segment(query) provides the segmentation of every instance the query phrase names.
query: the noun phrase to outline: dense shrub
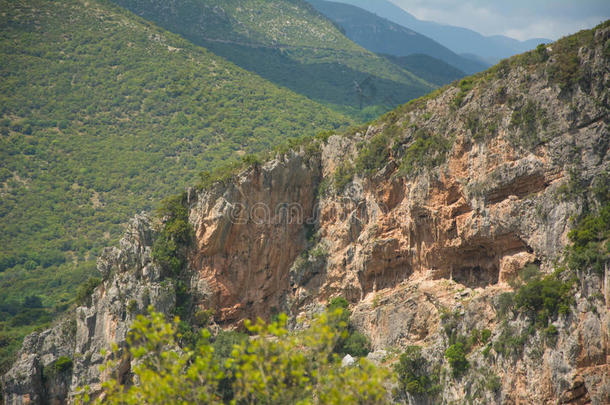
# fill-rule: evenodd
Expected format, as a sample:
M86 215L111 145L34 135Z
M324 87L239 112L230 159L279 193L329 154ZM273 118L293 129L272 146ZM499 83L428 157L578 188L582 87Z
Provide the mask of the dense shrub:
M193 237L193 230L188 220L188 210L186 206L186 196L183 192L183 194L172 196L163 200L157 210L157 215L164 222L153 245L152 254L153 259L163 267L163 269L173 276L178 275L184 266L186 258L186 250L191 242Z
M52 318L52 314L46 310L42 308L32 308L30 309L25 309L16 314L10 321L10 325L16 327L35 324L43 324L49 322Z
M61 356L53 363L53 367L57 373L60 373L68 371L72 369L73 363L72 359L66 356Z
M205 170L199 173L199 178L198 189L208 189L216 183L226 184L229 181L241 170L245 167L247 161L242 160L240 161L230 161L221 165L220 165L212 170ZM252 157L245 160L247 160L253 159Z
M348 309L349 305L348 301L343 297L339 296L339 297L332 298L327 306L330 311L334 311L338 309L345 311ZM348 315L349 317L349 312L346 312Z
M225 360L229 358L235 346L238 346L248 339L248 335L242 332L227 330L229 331L220 331L215 337L213 341L212 345L214 349L214 356L220 360Z
M335 190L340 193L344 191L347 185L351 183L353 179L354 175L354 167L350 164L347 161L337 166L333 175L334 181Z
M486 344L487 344L490 338L492 333L491 330L487 329L485 329L481 331L481 337L480 339L481 343Z
M462 106L463 101L466 96L473 88L475 83L475 79L471 77L468 77L463 79L458 83L459 91L452 103L453 108L458 108Z
M11 268L17 264L14 256L4 255L0 255L0 273L5 271L6 270Z
M401 161L400 172L403 175L407 175L416 174L425 169L429 169L437 166L441 164L445 161L447 153L450 151L452 144L451 140L439 135L431 134L426 130L420 129L415 132L413 142L407 148Z
M354 325L350 321L350 317L351 313L348 308L349 304L343 297L336 297L331 300L327 306L327 310L330 312L337 312L341 315L335 317L335 320L345 327L345 332L338 338L334 348L334 352L343 356L344 355L348 354L359 357L365 356L371 351L371 344L369 338L355 329Z
M469 367L469 363L466 357L466 352L462 343L456 343L456 344L449 346L445 352L445 357L449 363L451 367L452 371L452 375L456 378L462 375L467 371Z
M343 353L358 357L362 357L367 355L371 350L371 344L369 338L363 334L355 330L350 332L347 338L343 343L341 350Z
M572 245L568 250L568 265L571 269L578 270L586 270L590 269L600 274L602 274L606 265L610 262L610 203L606 203L600 210L599 213L591 213L585 216L579 223L568 235Z
M236 331L223 331L221 330L215 337L212 344L214 360L221 364L226 364L227 360L230 359L234 350L244 344L248 340L248 335L244 333ZM222 398L224 403L229 403L234 396L233 384L235 383L235 378L236 368L232 363L231 366L226 366L227 370L224 374L222 379L218 383L218 388L219 394Z
M390 139L384 132L371 138L368 142L361 146L361 149L355 161L355 168L358 173L370 174L379 169L386 163L389 156L389 147L388 147Z
M398 362L394 366L394 370L398 377L400 396L404 398L406 393L413 395L434 395L440 390L438 372L427 374L429 367L427 360L423 357L421 347L419 346L408 346L401 355Z
M572 298L570 294L571 284L563 282L556 277L552 275L540 279L538 278L531 280L526 284L519 288L514 298L515 307L520 310L530 313L534 316L537 324L542 325L546 325L549 319L554 317L559 313L568 313Z
M278 321L267 325L260 321L255 324L245 323L252 337L245 338L231 334L222 338L221 355L216 355L214 345L209 342L210 333L204 330L198 342L196 350L180 350L177 339L179 318L168 324L163 314L152 312L149 318L138 316L128 337L129 352L134 360L132 371L139 384L124 386L114 378L103 384L104 395L93 403L203 403L210 404L231 403L291 404L296 403L341 404L345 403L380 404L388 403L385 385L390 373L362 359L350 367L341 367L341 357L331 354L334 343L345 331L335 317L341 318L341 308L336 311L324 313L312 320L308 328L292 332L286 329L286 315L279 315ZM85 387L76 399L77 404L92 402ZM104 369L113 370L117 362L110 361ZM228 383L230 387L222 387L222 381Z
M31 295L25 297L23 305L24 308L42 308L42 301L40 297L35 295Z
M42 377L46 380L54 378L73 369L73 360L66 356L60 356L58 359L44 367L42 373Z
M138 309L138 305L137 301L132 299L132 300L129 301L127 307L127 311L131 314L132 314L136 313Z
M86 304L89 305L91 304L91 295L96 287L101 284L102 280L96 277L90 277L87 281L79 286L77 290L75 300L77 304L82 305Z

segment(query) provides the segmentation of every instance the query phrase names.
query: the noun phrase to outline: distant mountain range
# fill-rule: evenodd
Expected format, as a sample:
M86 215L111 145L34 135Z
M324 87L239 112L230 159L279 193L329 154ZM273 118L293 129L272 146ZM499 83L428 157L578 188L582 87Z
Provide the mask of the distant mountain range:
M370 51L402 57L417 54L424 54L441 60L462 71L470 74L486 69L489 65L473 58L464 57L459 55L432 39L418 33L413 30L380 17L362 8L346 4L321 0L308 0L317 10L336 23L344 30L347 37Z
M532 49L541 43L549 43L551 39L537 38L521 41L501 35L486 36L469 29L420 20L388 0L335 0L338 2L348 4L362 8L379 16L429 37L458 54L475 55L490 63L494 63L501 59Z

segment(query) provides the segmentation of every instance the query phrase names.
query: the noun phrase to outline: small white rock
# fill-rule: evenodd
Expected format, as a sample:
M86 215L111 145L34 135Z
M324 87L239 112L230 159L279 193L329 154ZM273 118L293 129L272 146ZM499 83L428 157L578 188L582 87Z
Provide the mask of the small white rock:
M345 367L353 365L355 363L355 359L350 355L348 354L343 358L341 363L342 367Z

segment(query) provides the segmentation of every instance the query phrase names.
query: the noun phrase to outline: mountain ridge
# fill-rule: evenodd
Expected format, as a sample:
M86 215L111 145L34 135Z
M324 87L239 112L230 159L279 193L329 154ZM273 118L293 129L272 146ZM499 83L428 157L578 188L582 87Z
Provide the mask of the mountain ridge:
M425 54L441 60L469 74L475 73L488 68L489 64L462 57L435 41L410 29L380 17L361 8L337 2L318 0L308 0L314 7L343 28L349 38L373 52L381 54L389 54L400 57L415 54Z
M500 35L485 36L475 31L465 28L441 24L434 22L419 20L400 7L387 0L380 0L372 2L365 0L335 0L340 2L355 5L375 13L396 23L412 29L437 41L458 54L464 54L473 53L483 58L489 63L496 63L501 59L532 49L541 43L553 42L548 39L532 39L521 41Z

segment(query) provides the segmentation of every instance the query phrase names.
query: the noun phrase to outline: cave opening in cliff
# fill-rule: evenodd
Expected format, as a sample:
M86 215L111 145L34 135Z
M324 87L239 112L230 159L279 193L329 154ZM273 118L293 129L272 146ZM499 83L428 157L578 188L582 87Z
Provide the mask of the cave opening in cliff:
M453 280L470 288L483 287L497 283L499 276L499 270L496 265L492 265L484 267L480 265L476 265L474 266L469 266L459 267L453 270L452 276Z

